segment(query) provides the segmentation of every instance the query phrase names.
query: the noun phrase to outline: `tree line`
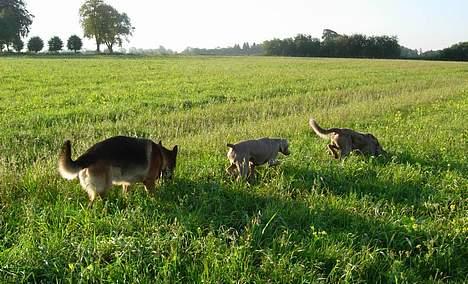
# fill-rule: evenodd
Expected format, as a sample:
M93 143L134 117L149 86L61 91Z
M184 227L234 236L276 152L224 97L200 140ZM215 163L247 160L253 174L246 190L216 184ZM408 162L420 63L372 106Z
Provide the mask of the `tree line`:
M266 55L294 56L305 57L339 57L362 58L400 58L400 47L398 43L398 39L394 36L367 36L360 34L355 34L350 36L346 35L342 35L330 29L324 29L322 37L322 41L309 35L299 34L293 38L279 39L275 39L264 42L263 46Z
M444 60L451 60L468 61L468 42L462 42L441 50L431 51L424 52L410 49L400 45L396 36L368 36L360 34L346 35L342 35L330 29L324 29L322 36L322 40L313 37L309 35L299 34L294 37L289 38L268 40L262 44L265 55L278 56L319 57L371 58L385 58L394 59L398 58L407 59Z
M220 48L220 47L212 49L200 48L194 48L188 47L182 51L182 54L189 55L222 55L231 56L260 55L264 55L263 45L255 43L250 44L247 42L243 42L242 48L238 43L231 47Z
M122 46L123 41L128 41L128 37L132 35L135 29L131 24L130 19L126 13L120 13L113 7L107 4L102 0L86 0L79 9L80 21L84 33L84 37L95 40L97 53L101 51L100 45L105 45L111 54L115 46ZM27 9L23 0L0 0L0 53L4 48L8 51L12 48L19 52L24 48L24 43L22 39L27 36L34 17ZM27 46L29 51L34 52L38 52L42 50L44 46L43 40L36 35L29 40ZM67 45L70 50L76 51L81 49L82 45L81 38L73 34L68 40ZM55 36L48 41L49 51L54 52L60 51L63 47L63 43L61 39Z
M321 39L304 34L299 34L291 38L267 40L260 44L243 43L242 48L238 43L232 47L210 49L200 48L187 48L181 53L191 55L261 55L284 56L319 57L381 58L433 59L438 60L468 60L468 42L462 42L441 50L423 52L400 46L396 36L368 36L360 34L347 35L341 34L329 29L324 29ZM105 45L110 53L113 53L114 47L119 46L131 36L135 29L131 24L130 19L126 13L121 13L111 6L107 4L102 0L85 0L79 9L80 21L84 36L95 41L97 52L101 52L101 45ZM25 47L22 39L28 36L34 17L27 9L23 0L0 0L0 52L14 50L20 52ZM28 51L37 53L44 48L44 41L36 36L29 39L27 46ZM64 45L61 39L55 36L48 41L48 52L57 52L62 50ZM67 44L68 49L76 52L82 49L82 39L74 35L68 39Z

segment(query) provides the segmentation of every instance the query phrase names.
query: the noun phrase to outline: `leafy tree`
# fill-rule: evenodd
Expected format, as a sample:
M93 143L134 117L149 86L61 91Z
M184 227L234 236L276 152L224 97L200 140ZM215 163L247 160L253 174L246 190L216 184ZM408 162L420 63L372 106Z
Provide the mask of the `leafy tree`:
M248 42L244 42L242 46L242 54L249 55L250 53L250 46Z
M468 42L463 42L456 44L451 46L451 47L443 49L440 53L440 58L443 59L453 60L468 61Z
M32 37L28 42L27 46L29 51L31 52L35 52L36 53L42 50L44 46L44 42L43 41L40 37L36 36L37 37Z
M13 47L18 53L21 52L21 51L24 47L24 43L19 36L17 37L16 37L12 43Z
M84 36L88 38L95 38L97 48L97 52L100 52L100 45L104 43L112 54L113 50L113 46L116 44L121 47L123 40L127 40L127 37L132 35L134 28L131 24L130 19L126 13L119 13L116 9L100 0L88 0L81 6L80 11L81 23L84 30Z
M322 35L322 40L326 41L329 40L333 40L339 37L340 35L336 32L332 30L328 29L324 29Z
M81 38L75 35L71 35L73 36L70 36L67 42L67 47L69 50L73 50L75 53L79 50L81 50L82 46L82 42Z
M54 36L48 41L49 51L52 52L57 52L61 50L62 50L63 46L63 42L58 36Z
M406 47L402 46L400 46L400 57L403 58L418 58L419 54L417 49L410 49Z
M128 40L128 36L132 36L134 29L131 24L130 19L126 13L120 14L116 9L109 5L103 5L104 12L106 16L104 20L104 32L102 40L106 45L110 53L114 52L113 51L113 47L116 43L121 48L123 40Z
M265 52L266 55L273 55L277 56L282 54L282 49L281 44L282 40L280 39L275 39L265 41L263 44L263 45Z
M320 42L317 38L313 38L309 35L299 34L294 38L295 51L296 51L294 55L293 56L309 57L314 56L318 56L320 52Z
M7 50L9 50L9 46L19 37L25 37L29 32L29 28L32 23L33 14L32 16L25 7L24 1L20 0L0 0L0 43L6 46Z
M101 0L87 0L80 8L79 12L80 14L80 20L82 27L84 31L84 36L87 38L95 38L97 48L96 51L100 53L100 46L102 43L103 31L103 27L102 20L104 15L102 7L105 3Z
M346 56L353 57L364 57L365 55L365 51L367 44L368 40L366 36L365 35L357 34L353 34L347 38L348 42L348 55Z

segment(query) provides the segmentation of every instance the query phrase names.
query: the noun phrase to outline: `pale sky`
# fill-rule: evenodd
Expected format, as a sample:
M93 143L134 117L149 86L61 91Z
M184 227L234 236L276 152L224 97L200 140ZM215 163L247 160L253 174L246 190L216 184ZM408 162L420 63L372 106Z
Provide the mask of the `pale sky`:
M304 33L320 38L323 29L328 28L342 34L362 33L368 35L397 35L401 45L414 49L430 50L441 49L462 41L468 41L468 0L307 0L239 0L233 1L211 0L169 0L165 1L153 0L104 0L120 12L126 12L135 28L135 32L129 43L124 43L124 48L157 48L161 45L172 50L181 51L189 46L210 48L231 46L237 43L254 42L260 43L268 39L291 37L299 33ZM25 0L28 10L35 16L29 36L39 36L46 42L53 36L58 35L65 43L70 35L76 34L82 38L83 32L79 22L79 9L85 0ZM93 42L86 40L83 48L95 49Z

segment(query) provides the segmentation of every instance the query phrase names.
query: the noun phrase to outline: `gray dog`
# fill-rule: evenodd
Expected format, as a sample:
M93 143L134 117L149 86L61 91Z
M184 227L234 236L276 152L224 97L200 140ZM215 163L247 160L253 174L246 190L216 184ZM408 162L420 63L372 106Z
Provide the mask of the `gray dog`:
M289 155L288 142L286 139L280 139L262 138L257 140L248 140L242 141L236 144L226 144L230 148L227 154L227 156L231 164L226 170L227 173L231 175L235 175L237 170L238 175L238 179L242 178L244 179L253 176L255 167L267 163L271 166L279 164L277 157L278 153L280 152L285 155Z

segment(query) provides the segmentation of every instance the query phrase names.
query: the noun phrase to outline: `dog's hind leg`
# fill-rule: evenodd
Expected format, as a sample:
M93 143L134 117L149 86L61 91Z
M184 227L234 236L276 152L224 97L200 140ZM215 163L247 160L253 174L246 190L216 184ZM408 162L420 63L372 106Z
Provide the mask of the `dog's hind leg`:
M84 169L79 172L79 178L80 184L82 187L87 193L89 199L88 206L90 208L91 208L95 199L97 195L93 184L90 183L90 177L88 171L88 169Z
M339 149L336 145L332 144L328 144L327 147L330 153L335 159L339 159L339 157L338 153Z
M80 183L87 193L90 200L88 206L91 207L98 194L101 198L105 197L108 190L112 185L110 177L110 169L107 167L99 165L95 165L81 171L80 171L79 175Z
M255 178L256 173L255 172L255 164L251 162L249 162L249 172L248 179L251 179Z
M225 169L226 173L227 173L232 176L236 175L235 174L235 172L237 168L235 164L231 164L227 169L226 167L226 171Z

